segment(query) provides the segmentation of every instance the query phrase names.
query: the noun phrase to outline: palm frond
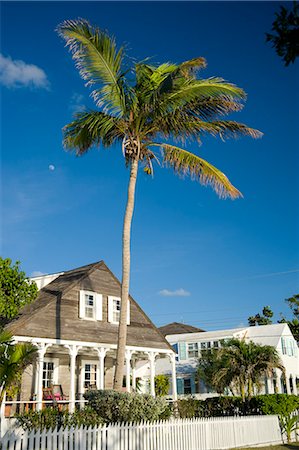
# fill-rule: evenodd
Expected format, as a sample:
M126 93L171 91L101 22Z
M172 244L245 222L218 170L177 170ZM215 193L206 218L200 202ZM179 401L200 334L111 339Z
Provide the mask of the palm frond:
M123 120L98 111L90 111L75 114L75 120L64 127L63 132L64 135L63 140L64 147L69 150L75 150L77 155L83 155L92 145L99 146L101 143L104 147L108 147L113 144L113 143L122 139L125 131L125 123Z
M181 74L185 77L188 78L194 76L195 76L196 72L201 69L206 68L207 64L206 59L202 57L197 57L199 58L194 58L190 60L184 62L179 65L179 69Z
M253 138L260 138L262 133L243 124L233 121L204 121L183 110L178 110L163 117L157 117L153 124L149 123L147 135L152 138L154 134L158 132L166 138L172 137L181 142L185 142L186 139L195 139L201 144L201 138L204 133L207 133L215 137L218 136L223 140L230 138L237 138L241 136L249 136Z
M163 162L165 166L173 168L176 174L184 176L189 175L193 179L199 181L202 185L206 186L208 185L212 187L220 198L229 198L234 199L242 196L241 192L235 188L224 174L211 164L205 160L181 148L168 144L154 144L160 146L163 154Z
M126 100L126 85L122 70L123 54L123 48L117 50L115 40L106 33L97 28L93 28L86 20L81 19L79 20L68 20L59 25L57 29L59 34L66 42L66 46L68 46L83 79L87 81L87 85L99 85L100 87L93 90L92 95L97 105L105 108L112 112L120 115L124 115L127 109Z

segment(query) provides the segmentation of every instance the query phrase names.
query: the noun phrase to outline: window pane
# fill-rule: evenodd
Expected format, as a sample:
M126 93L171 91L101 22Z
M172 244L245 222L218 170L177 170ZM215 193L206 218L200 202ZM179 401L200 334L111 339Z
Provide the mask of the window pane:
M121 301L116 299L113 299L113 321L115 322L119 322L120 316Z

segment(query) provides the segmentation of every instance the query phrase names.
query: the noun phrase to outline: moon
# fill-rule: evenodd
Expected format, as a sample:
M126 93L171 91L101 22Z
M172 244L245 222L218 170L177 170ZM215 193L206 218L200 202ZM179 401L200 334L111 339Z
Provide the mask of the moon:
M52 164L51 163L48 167L49 171L54 171L55 170L55 166Z

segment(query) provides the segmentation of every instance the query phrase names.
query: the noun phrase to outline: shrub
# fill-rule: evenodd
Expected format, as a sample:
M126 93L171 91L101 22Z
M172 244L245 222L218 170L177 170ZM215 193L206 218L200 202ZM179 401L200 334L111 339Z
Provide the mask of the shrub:
M260 395L255 397L258 404L259 409L261 410L263 414L268 415L272 414L282 416L287 416L291 414L295 410L299 409L299 399L296 395L280 394L270 394L268 395Z
M93 409L88 406L81 410L76 410L72 415L67 411L61 411L57 408L46 408L41 411L29 411L26 413L16 415L17 424L25 430L42 429L46 428L47 430L57 428L59 429L74 426L91 426L102 425L103 421Z
M144 420L149 421L153 421L168 417L170 416L170 410L165 400L160 398L154 398L150 395L146 394L130 393L125 392L121 393L110 390L106 390L104 391L90 391L85 393L84 396L88 401L89 406L95 410L98 415L102 418L105 423L124 422L139 422Z
M270 394L266 395L259 395L246 400L244 403L241 397L223 396L207 398L206 400L199 400L192 397L178 400L178 410L181 418L204 417L212 417L257 415L269 415L273 414L281 416L287 416L299 408L299 399L296 395L278 394Z

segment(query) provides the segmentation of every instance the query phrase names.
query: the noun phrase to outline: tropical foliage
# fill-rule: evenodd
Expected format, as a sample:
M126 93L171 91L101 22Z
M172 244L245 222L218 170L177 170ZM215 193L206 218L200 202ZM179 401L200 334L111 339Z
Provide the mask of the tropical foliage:
M298 3L294 0L292 9L288 9L284 6L280 6L280 11L276 14L276 18L272 25L272 29L273 33L266 33L266 40L272 43L272 47L275 48L276 53L281 57L287 67L290 63L294 63L299 54L299 24Z
M269 306L264 306L263 311L262 309L262 314L259 314L259 313L254 316L250 316L248 319L248 323L250 326L263 325L267 325L272 324L272 322L273 312Z
M284 372L284 368L279 358L277 351L271 346L255 344L251 341L247 342L243 339L241 340L233 338L223 342L220 349L205 350L202 354L199 364L198 372L200 377L204 379L210 386L220 393L224 392L225 388L229 388L231 392L241 396L243 400L252 396L254 392L254 388L259 392L261 385L261 377L264 375L271 376L274 368L278 368Z
M37 349L33 345L26 343L14 343L12 336L8 332L4 331L0 333L0 402L1 404L7 390L15 387L20 380L20 376L27 365L31 363L35 356Z
M36 299L38 290L35 283L29 281L24 272L20 270L20 263L18 260L14 265L9 258L4 259L0 257L0 325L5 325L10 320L16 317L22 307Z
M155 378L155 392L156 396L164 396L168 395L170 386L170 380L168 376L162 374L160 375L156 375Z
M296 341L299 342L299 294L296 294L291 297L286 299L285 301L289 307L293 315L292 319L287 319L284 315L280 313L281 318L277 323L287 323ZM268 325L273 323L272 318L274 314L272 310L268 305L263 308L262 314L257 314L248 318L248 322L250 326L263 325Z
M139 166L143 167L146 174L153 174L155 164L173 169L176 174L183 176L187 175L204 185L212 187L221 198L239 198L241 194L221 171L200 156L178 145L184 145L187 140L199 145L206 134L219 137L223 140L230 137L249 136L255 138L261 137L261 132L235 121L222 119L229 114L242 110L246 95L243 90L219 77L198 78L197 73L206 67L206 59L199 57L177 64L168 62L156 65L147 60L136 62L125 60L124 48L117 48L114 38L98 28L94 28L85 20L67 20L58 27L58 32L65 41L71 52L77 68L88 86L92 89L91 95L98 109L78 112L73 121L65 126L63 142L66 150L75 151L76 155L83 155L92 147L110 147L115 144L119 143L126 165L130 171L127 202L124 220L123 242L121 306L114 389L121 390L125 353L128 297L130 272L130 249L131 227L134 205L136 180Z

